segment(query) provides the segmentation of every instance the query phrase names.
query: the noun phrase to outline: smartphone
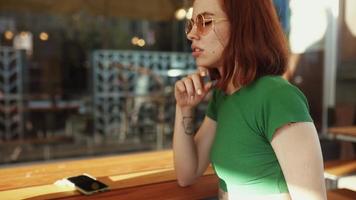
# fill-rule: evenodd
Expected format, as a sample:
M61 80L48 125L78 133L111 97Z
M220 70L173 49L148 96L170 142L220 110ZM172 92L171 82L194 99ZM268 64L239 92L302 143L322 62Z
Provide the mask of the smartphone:
M84 175L75 176L67 178L69 181L73 183L80 192L86 195L89 195L94 193L99 192L105 191L109 189L108 185L105 184L89 176L90 175L82 174Z

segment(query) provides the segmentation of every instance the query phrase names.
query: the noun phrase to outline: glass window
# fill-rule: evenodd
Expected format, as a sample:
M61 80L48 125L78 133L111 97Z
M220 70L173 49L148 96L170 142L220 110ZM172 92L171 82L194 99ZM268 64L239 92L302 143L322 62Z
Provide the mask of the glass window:
M0 151L0 164L47 160L63 158L90 156L170 148L175 107L172 91L173 82L195 69L194 61L189 52L190 46L185 38L184 21L188 5L178 2L162 0L144 1L146 5L136 5L129 1L91 1L85 4L80 1L25 1L18 0L2 2L0 8L0 137L1 144ZM179 8L183 8L183 16L174 15Z

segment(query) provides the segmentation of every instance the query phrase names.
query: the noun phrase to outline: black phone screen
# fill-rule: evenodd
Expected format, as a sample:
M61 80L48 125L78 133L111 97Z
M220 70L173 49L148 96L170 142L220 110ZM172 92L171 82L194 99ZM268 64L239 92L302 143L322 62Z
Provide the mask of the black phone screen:
M109 187L105 184L90 177L85 175L78 175L80 176L69 177L68 180L73 183L75 184L75 186L87 192L102 191L100 190L106 189Z

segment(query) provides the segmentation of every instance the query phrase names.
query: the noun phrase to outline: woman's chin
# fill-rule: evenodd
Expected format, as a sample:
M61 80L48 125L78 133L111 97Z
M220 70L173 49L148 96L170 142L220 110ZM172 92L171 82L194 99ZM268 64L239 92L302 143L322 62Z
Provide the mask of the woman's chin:
M211 63L205 62L201 60L197 59L196 62L196 64L198 67L209 68L211 67Z
M196 63L197 67L208 68L217 68L217 67L216 63L211 63L202 61L196 60Z

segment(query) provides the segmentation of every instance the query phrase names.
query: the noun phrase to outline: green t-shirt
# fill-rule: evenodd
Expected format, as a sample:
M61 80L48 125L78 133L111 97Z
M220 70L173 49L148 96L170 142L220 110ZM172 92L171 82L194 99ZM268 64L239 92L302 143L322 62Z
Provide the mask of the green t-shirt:
M272 194L288 192L288 190L284 176L276 156L270 143L277 128L291 122L312 122L307 101L303 93L280 76L263 76L247 86L230 95L226 95L222 90L214 89L212 98L210 101L206 115L217 122L216 136L211 151L210 158L217 175L220 179L220 186L225 192L232 188L242 194Z

